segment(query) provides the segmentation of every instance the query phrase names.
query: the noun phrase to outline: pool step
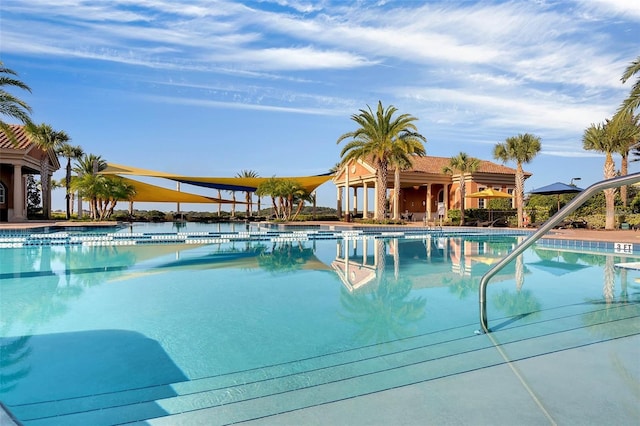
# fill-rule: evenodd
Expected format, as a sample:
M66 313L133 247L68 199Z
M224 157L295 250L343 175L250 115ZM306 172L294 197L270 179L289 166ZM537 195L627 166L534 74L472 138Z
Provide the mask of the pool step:
M492 339L500 343L502 351L511 361L538 356L639 333L640 307L632 304L620 304L613 307L603 307L595 304L585 311L585 303L564 307L527 323L527 317L495 322L492 335L474 335L472 326L436 332L384 344L370 346L253 370L149 388L13 407L9 407L15 416L26 425L100 425L123 424L146 420L151 424L164 425L197 423L207 418L207 424L227 424L275 415L286 412L459 374L502 364L506 361L493 345Z

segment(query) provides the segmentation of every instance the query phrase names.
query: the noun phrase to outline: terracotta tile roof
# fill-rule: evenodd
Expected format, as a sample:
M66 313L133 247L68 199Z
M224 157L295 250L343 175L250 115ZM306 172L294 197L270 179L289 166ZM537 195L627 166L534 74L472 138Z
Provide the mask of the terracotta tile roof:
M442 174L442 170L444 167L449 165L450 157L440 157L427 156L423 157L413 157L413 171L436 174ZM516 169L512 168L486 160L480 160L480 166L477 172L481 173L504 174L512 175L516 173ZM524 176L529 176L532 174L526 171Z
M13 132L17 140L17 144L14 143L4 132L0 131L0 149L14 149L23 150L27 149L32 145L23 125L11 124L9 125Z

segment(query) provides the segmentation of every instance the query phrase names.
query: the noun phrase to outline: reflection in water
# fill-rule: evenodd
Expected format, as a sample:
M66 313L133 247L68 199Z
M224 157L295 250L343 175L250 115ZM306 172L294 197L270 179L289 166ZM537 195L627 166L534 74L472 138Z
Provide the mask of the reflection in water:
M407 336L415 331L413 325L424 317L425 313L426 300L421 297L408 298L412 290L411 283L407 278L397 280L384 274L373 291L365 292L350 293L345 289L341 288L340 299L341 305L346 312L341 316L357 327L356 341L361 344L380 343Z
M29 380L33 358L42 354L32 349L55 341L57 346L70 341L85 351L85 363L92 365L92 358L101 356L89 350L98 342L108 339L114 344L137 345L141 352L149 345L156 351L160 363L175 368L169 380L182 380L181 371L161 351L163 342L146 341L146 335L129 335L119 330L105 334L81 333L63 336L29 337L28 329L52 322L76 306L70 302L81 297L90 289L120 280L135 286L134 278L146 284L145 278L171 272L170 278L189 280L193 271L233 270L233 274L218 274L219 283L228 284L229 276L250 280L268 277L275 287L261 286L280 305L263 307L262 313L268 313L276 319L274 327L297 327L290 315L281 319L282 299L299 290L305 309L317 309L318 317L327 322L326 335L312 343L319 347L327 343L320 339L327 337L331 344L343 345L330 327L340 328L349 346L354 333L357 344L366 344L386 342L424 332L423 325L441 327L446 321L431 312L451 309L449 321L453 324L466 314L456 310L458 300L467 299L468 305L476 298L480 277L515 246L517 239L512 237L425 237L413 239L390 239L361 236L317 243L326 251L317 251L316 241L236 242L202 245L160 244L140 246L107 246L31 247L3 252L2 262L12 268L1 274L0 323L2 351L0 392L10 393ZM490 299L496 309L511 317L531 321L543 315L549 295L535 290L541 271L532 274L537 262L544 262L544 266L554 266L559 280L597 264L603 271L602 297L584 305L603 305L581 316L586 325L618 319L625 315L637 315L638 291L621 273L622 288L616 301L616 257L598 254L566 253L537 248L517 258L494 277L495 286ZM254 295L245 292L252 286L242 286L244 292L236 294L233 286L219 285L220 291L212 286L207 289L213 300L222 295L253 311ZM332 270L335 274L306 274L310 283L300 282L295 272ZM617 333L634 332L633 323L621 322ZM176 327L205 330L209 327L195 327L175 320ZM611 333L612 327L605 331L593 327L593 333ZM327 286L326 275L340 278L341 286L333 277ZM252 329L238 327L240 333L251 334ZM317 296L318 306L312 304L309 295ZM154 289L163 290L161 279ZM230 322L237 319L232 312L228 317ZM307 320L303 311L297 319ZM92 377L93 371L87 370L86 377ZM254 337L268 339L267 334ZM171 396L170 388L162 390ZM566 264L573 265L566 273ZM199 292L188 296L201 297ZM174 309L173 298L168 306ZM119 358L111 361L117 366ZM548 261L562 265L548 265Z

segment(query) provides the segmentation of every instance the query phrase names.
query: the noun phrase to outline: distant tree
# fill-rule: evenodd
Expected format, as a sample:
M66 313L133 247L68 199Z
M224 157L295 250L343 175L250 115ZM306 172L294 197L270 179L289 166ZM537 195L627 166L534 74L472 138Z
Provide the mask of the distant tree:
M246 211L246 217L251 216L252 210L252 191L245 191ZM235 176L238 178L255 178L259 177L258 173L252 170L243 170Z
M465 208L466 186L466 176L477 171L480 166L480 160L473 157L469 157L465 152L460 152L457 156L451 157L448 165L444 167L442 171L443 173L452 175L458 172L459 176L459 185L461 198L460 213L460 225L464 224L465 220Z
M523 227L524 182L525 178L523 168L523 164L531 162L536 155L540 152L541 148L540 138L528 133L516 136L507 138L504 143L499 143L495 145L493 153L494 158L503 162L516 161L515 192L515 197L517 212L518 227Z
M71 160L79 159L85 154L80 146L74 146L68 143L62 143L57 149L57 154L66 158L67 159L65 180L66 196L65 195L66 203L66 219L69 220L71 216L73 201L71 195L70 185L72 168L71 164Z
M338 144L346 139L353 139L344 146L341 152L341 164L346 164L353 160L370 159L374 164L377 170L376 177L376 192L377 208L375 214L375 219L383 219L386 215L387 206L386 202L388 171L389 164L393 164L392 158L404 147L413 147L406 151L407 155L418 150L417 143L426 142L426 138L417 132L417 128L414 122L418 119L408 114L402 114L397 117L393 117L397 110L394 106L384 108L380 100L375 114L368 105L366 109L359 109L360 113L352 115L351 119L359 126L356 130L341 135L337 140Z
M50 198L49 163L48 152L51 151L55 152L60 146L70 140L69 136L63 131L56 131L49 125L45 123L38 125L30 123L24 127L31 139L45 154L41 156L40 162L41 168L41 183L43 211L43 218L48 219L50 214L51 202Z
M16 137L9 123L6 123L2 118L6 116L16 119L25 125L31 122L30 118L31 108L26 102L6 91L4 87L12 87L31 92L29 86L16 78L17 73L11 69L4 67L3 61L0 61L0 131L4 133L14 144L17 143Z

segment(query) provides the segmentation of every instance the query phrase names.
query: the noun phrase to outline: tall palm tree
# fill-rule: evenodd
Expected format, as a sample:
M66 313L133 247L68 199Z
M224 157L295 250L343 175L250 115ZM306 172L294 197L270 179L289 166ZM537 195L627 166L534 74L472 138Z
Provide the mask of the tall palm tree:
M57 150L58 147L70 140L69 136L63 131L56 131L49 125L45 123L37 125L30 123L24 127L32 140L45 154L41 156L41 183L43 210L43 217L48 220L50 213L50 207L51 203L50 196L50 188L49 163L48 152Z
M389 158L389 164L394 167L394 203L393 207L394 213L394 219L397 220L400 218L399 206L400 190L400 171L410 169L412 166L412 158L414 155L421 156L427 155L421 140L400 139L394 146Z
M628 135L628 138L622 141L618 152L621 156L621 167L620 172L622 176L628 175L628 164L630 151L636 148L640 142L640 115L636 115L624 111L617 114L613 119L620 128L621 135ZM627 187L626 185L620 187L620 195L624 206L628 206Z
M26 102L6 91L4 87L13 87L31 92L30 87L16 78L17 73L11 69L4 67L3 61L0 61L0 131L4 133L14 144L17 142L15 135L10 125L1 118L5 116L17 119L25 125L31 122L30 118L31 108Z
M247 190L245 191L246 211L246 218L248 219L252 212L252 192ZM252 170L243 170L235 176L238 178L255 178L259 177L258 173Z
M639 76L631 89L629 95L623 102L620 108L619 112L623 112L631 113L638 109L640 105L640 56L633 60L625 70L621 79L623 85L628 80L635 75Z
M390 157L398 149L395 145L415 147L412 152L417 152L416 145L426 141L425 137L417 132L417 128L414 122L418 119L408 114L402 114L394 118L397 108L390 106L385 109L379 100L375 114L368 105L366 109L359 109L360 113L351 116L352 121L358 124L360 128L342 135L337 140L338 144L346 139L353 139L345 145L340 154L342 164L359 159L371 159L377 169L376 178L376 194L377 206L374 219L383 219L386 215L386 195L387 189L388 167L391 162Z
M617 121L606 121L603 123L593 124L585 130L582 140L584 149L597 151L605 153L604 174L604 179L609 179L615 177L615 164L613 158L613 153L619 152L623 142L618 133ZM603 190L605 197L606 212L605 219L605 229L610 230L615 229L615 206L614 202L615 192L615 188Z
M493 153L494 158L503 162L516 161L515 192L515 196L517 212L518 227L523 227L524 181L525 180L522 164L531 162L536 155L540 152L541 148L540 138L528 133L516 136L507 138L504 143L499 143L495 145Z
M451 157L448 165L443 168L442 172L444 173L453 175L455 173L459 173L459 185L461 198L460 213L460 225L464 224L465 220L465 206L466 184L466 176L475 172L479 169L481 163L479 159L473 157L469 157L466 153L460 152L457 156Z
M57 154L66 158L67 159L66 170L65 182L66 192L66 218L68 221L71 217L72 207L72 203L70 187L71 175L71 160L81 158L84 154L83 149L79 146L74 146L68 143L64 143L57 148Z

